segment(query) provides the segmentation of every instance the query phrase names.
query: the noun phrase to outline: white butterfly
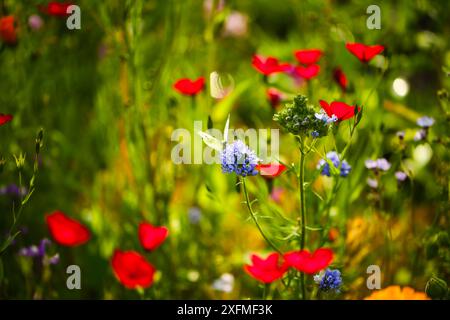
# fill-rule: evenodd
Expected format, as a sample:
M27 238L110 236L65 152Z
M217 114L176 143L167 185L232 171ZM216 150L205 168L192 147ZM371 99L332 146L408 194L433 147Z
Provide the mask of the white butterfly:
M229 114L225 125L223 136L223 140L221 141L216 138L210 134L202 131L197 131L197 134L201 137L205 144L217 151L221 152L227 144L229 127L230 116Z

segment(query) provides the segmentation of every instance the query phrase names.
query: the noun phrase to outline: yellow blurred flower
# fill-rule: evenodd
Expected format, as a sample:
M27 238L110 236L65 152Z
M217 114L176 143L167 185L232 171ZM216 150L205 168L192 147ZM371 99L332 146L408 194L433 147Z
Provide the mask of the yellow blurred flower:
M417 292L412 288L408 287L404 287L403 289L399 286L390 286L384 289L376 291L369 296L364 299L367 300L431 300L424 292Z

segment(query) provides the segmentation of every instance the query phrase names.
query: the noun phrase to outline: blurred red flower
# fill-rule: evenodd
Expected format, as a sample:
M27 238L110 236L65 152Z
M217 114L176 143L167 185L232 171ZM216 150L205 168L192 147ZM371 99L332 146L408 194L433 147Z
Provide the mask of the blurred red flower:
M146 222L141 222L138 229L138 234L140 242L142 246L145 250L154 250L164 242L168 235L168 230L165 226L157 227L152 225Z
M0 126L5 124L9 122L13 119L13 116L8 114L4 114L0 113Z
M204 87L205 81L204 77L200 77L196 80L191 80L187 78L183 78L177 81L174 85L174 89L178 91L179 93L192 96L198 94Z
M15 18L12 16L6 16L1 18L0 19L0 37L5 43L10 44L15 44L17 40L17 35L15 25Z
M280 256L278 253L271 253L265 260L253 254L251 257L252 265L245 265L244 268L247 273L252 277L264 283L270 283L281 278L286 271L288 267L285 263L279 264Z
M318 272L328 267L333 259L333 253L331 249L324 248L320 248L315 251L311 254L308 250L295 251L284 254L284 258L287 265L307 274L313 274Z
M262 176L269 178L273 178L277 177L283 173L286 169L286 168L287 167L282 164L278 163L274 163L270 164L259 164L256 166L256 170L258 170Z
M259 55L254 55L252 61L252 66L259 72L267 76L276 73L288 71L291 67L288 63L279 63L278 59L277 59L273 57L269 57L265 58Z
M73 219L66 216L62 211L56 211L46 216L46 222L52 236L55 241L59 244L65 246L77 246L86 243L90 238L90 233L88 229L83 225L77 221Z
M283 93L280 91L274 88L268 88L266 92L267 98L269 101L272 107L274 107L274 108L279 105L283 98Z
M309 65L317 63L321 56L322 55L322 51L318 49L307 49L303 50L298 50L294 52L294 54L299 63L306 65Z
M338 239L339 235L339 230L336 228L331 228L328 233L328 239L330 242L334 242Z
M49 2L46 7L41 7L41 11L49 15L62 18L69 16L67 12L68 7L69 7L74 4L72 3L65 3L53 2Z
M316 76L317 76L320 70L320 66L318 65L310 65L305 67L303 66L299 66L295 67L295 73L301 77L307 80L310 80Z
M146 261L144 257L137 252L133 251L127 251L115 250L111 263L115 275L122 284L128 289L147 288L153 284L154 276L156 269L150 263Z
M336 68L335 68L333 72L333 77L337 84L341 87L342 91L346 91L348 84L348 80L346 76L340 67Z
M346 103L342 102L335 101L330 104L323 100L318 101L325 112L326 112L329 117L332 117L333 114L337 117L339 121L346 120L352 118L354 115L355 107L353 106L347 105ZM357 110L361 110L360 106Z
M356 56L361 62L366 63L368 62L374 57L380 53L384 50L384 46L380 45L377 45L369 46L359 43L347 43L346 46L349 52Z

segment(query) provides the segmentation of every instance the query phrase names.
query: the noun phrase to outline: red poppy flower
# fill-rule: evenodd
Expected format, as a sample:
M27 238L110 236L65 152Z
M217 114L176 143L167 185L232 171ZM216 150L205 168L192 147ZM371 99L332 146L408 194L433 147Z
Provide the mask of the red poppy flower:
M277 253L271 253L265 260L253 254L251 257L252 265L245 265L244 268L247 273L252 277L264 283L270 283L282 277L286 271L288 267L285 263L280 264L279 261L280 255Z
M322 54L322 51L318 49L308 49L304 50L298 50L294 52L294 54L299 63L306 65L309 65L317 63L320 58Z
M254 55L252 61L252 66L258 71L263 74L267 76L272 74L287 71L292 67L289 64L285 63L279 63L278 59L271 57L264 58L264 57L258 55Z
M259 164L256 166L256 170L260 171L260 174L265 177L269 178L273 178L277 177L283 173L286 169L286 168L287 167L282 164L278 163L275 163L271 164Z
M318 65L311 65L304 67L305 66L301 66L295 67L295 70L296 74L303 78L307 80L310 80L316 76L317 76L320 70L320 66Z
M174 89L178 91L180 93L186 95L192 96L198 94L203 89L205 84L205 80L204 77L200 77L196 80L191 80L187 78L184 78L177 81L174 85Z
M0 37L5 43L10 44L15 44L17 40L17 35L15 27L15 18L12 16L6 16L1 18L0 19Z
M380 45L377 45L369 46L359 43L347 43L346 46L349 52L356 56L361 62L366 63L368 62L374 57L380 53L384 50L384 46Z
M0 113L0 126L5 124L9 122L13 119L13 116L8 114L4 114Z
M340 67L336 68L335 68L333 72L333 77L337 84L341 87L342 91L346 91L348 84L348 80L346 76Z
M133 251L127 251L115 250L111 263L115 275L122 284L128 289L147 288L153 284L154 276L156 269L150 263L146 261L144 257L137 252Z
M272 107L274 107L274 108L279 105L283 98L283 93L278 90L274 88L269 88L266 92L267 98L269 101Z
M83 225L77 221L73 219L66 216L62 211L56 211L46 216L46 222L53 238L58 244L65 246L77 246L86 243L90 238L90 233L88 229Z
M355 107L353 106L348 105L345 103L336 101L329 104L325 101L324 100L320 100L319 102L321 106L330 118L333 114L338 118L339 122L340 121L352 118L354 115L354 111ZM357 110L361 110L360 106Z
M144 249L149 250L153 250L162 244L168 235L168 230L165 226L160 227L156 227L146 222L142 222L139 226L138 234L140 242Z
M48 7L44 7L40 10L49 15L56 17L64 18L69 16L69 13L67 13L67 8L74 4L72 3L65 3L53 2L49 2L47 6Z
M312 254L307 250L296 251L287 253L284 256L286 263L289 267L293 267L298 270L305 273L309 274L313 274L318 272L328 267L331 262L333 258L333 254L332 250L325 248L320 248L315 251Z

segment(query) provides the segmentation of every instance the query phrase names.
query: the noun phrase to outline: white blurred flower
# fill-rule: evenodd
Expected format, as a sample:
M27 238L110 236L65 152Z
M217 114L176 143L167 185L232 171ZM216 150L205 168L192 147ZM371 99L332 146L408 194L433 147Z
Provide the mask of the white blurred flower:
M223 273L220 278L215 280L212 285L212 286L215 290L220 291L227 293L228 293L232 292L234 285L234 277L232 274L228 273Z
M248 31L248 16L236 11L234 11L229 15L225 21L224 31L224 35L226 36L237 37L242 37L246 35Z

